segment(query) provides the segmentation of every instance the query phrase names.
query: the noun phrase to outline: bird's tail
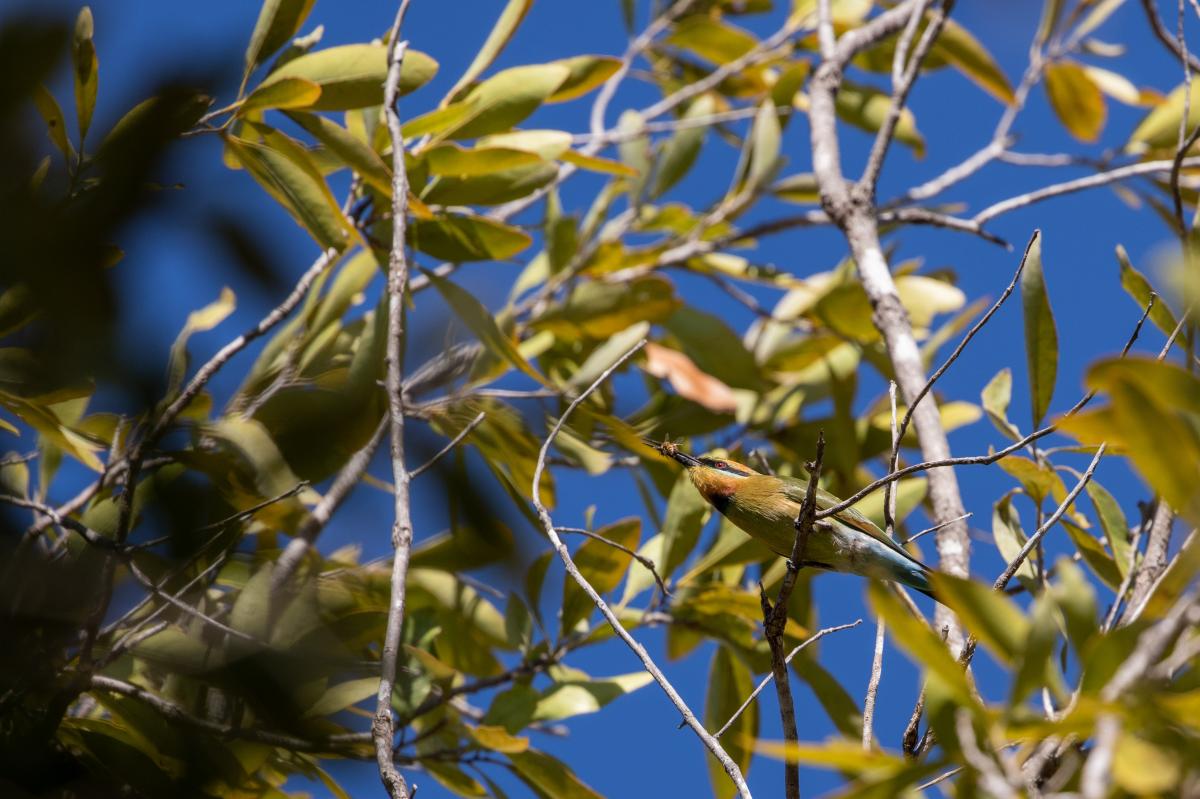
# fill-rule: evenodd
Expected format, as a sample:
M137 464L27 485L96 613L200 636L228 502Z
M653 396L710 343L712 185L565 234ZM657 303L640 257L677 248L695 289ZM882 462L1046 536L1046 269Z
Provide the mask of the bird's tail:
M895 580L905 586L929 597L940 603L940 601L934 592L930 579L931 569L914 560L909 568L904 569L895 575Z

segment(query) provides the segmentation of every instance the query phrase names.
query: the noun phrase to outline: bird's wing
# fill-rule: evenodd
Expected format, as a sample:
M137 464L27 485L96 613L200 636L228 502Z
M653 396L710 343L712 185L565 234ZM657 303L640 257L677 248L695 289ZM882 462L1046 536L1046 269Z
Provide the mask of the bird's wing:
M837 513L833 516L845 525L871 536L907 558L916 561L914 557L897 543L867 517L857 510L851 507ZM781 478L788 498L798 503L802 503L807 492L807 481L791 478ZM824 510L838 505L842 500L825 490L818 488L816 506L818 510Z

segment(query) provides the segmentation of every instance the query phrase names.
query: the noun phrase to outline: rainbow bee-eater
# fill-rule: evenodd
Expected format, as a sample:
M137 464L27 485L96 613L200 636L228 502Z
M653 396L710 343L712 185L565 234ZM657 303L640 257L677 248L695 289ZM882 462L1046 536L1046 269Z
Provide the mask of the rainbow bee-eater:
M747 466L728 459L692 456L681 451L673 443L645 440L648 445L683 465L696 489L708 502L735 525L775 553L790 559L796 537L795 524L808 489L807 483L798 479L762 474ZM907 552L865 516L851 507L815 522L806 543L802 562L797 567L812 567L896 582L933 597L929 576L931 570ZM841 503L837 497L819 488L815 505L818 512Z

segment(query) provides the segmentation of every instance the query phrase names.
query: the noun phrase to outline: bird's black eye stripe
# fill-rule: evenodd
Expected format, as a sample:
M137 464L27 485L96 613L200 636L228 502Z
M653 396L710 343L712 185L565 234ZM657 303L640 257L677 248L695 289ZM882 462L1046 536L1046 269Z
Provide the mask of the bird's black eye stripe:
M717 460L712 458L704 457L697 459L705 466L731 474L742 476L749 476L750 473L745 471L738 467L723 460Z

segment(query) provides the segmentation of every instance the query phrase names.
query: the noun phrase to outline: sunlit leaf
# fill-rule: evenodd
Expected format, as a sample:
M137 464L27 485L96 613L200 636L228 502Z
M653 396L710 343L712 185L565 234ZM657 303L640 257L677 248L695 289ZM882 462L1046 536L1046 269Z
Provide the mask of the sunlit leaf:
M67 136L65 118L59 105L54 97L45 86L40 84L34 89L33 96L34 103L46 124L48 134L51 140L69 162L74 156L74 149Z
M385 196L391 196L391 169L373 149L352 133L329 119L320 115L296 112L289 112L288 116L325 146L328 150L339 158L352 170L363 178L363 180Z
M881 582L871 581L868 587L868 594L872 606L879 615L885 619L888 629L894 633L893 640L929 671L936 674L964 706L972 706L973 702L962 667L957 663L947 647L933 630L911 615L908 609Z
M1190 131L1200 124L1200 83L1192 81L1190 95L1186 84L1180 86L1171 92L1163 102L1152 109L1134 130L1125 146L1126 151L1139 152L1149 149L1173 149L1177 146L1180 126L1186 104L1189 110L1185 128Z
M386 46L382 44L349 44L307 53L285 63L269 75L260 85L259 90L288 78L302 78L318 85L322 92L314 103L307 107L313 110L342 110L379 105L383 99L383 84L387 76ZM405 53L399 84L399 93L403 95L415 90L430 80L438 70L437 62L423 53L410 49Z
M1024 256L1024 267L1020 278L1022 303L1024 318L1025 344L1029 377L1033 425L1038 426L1044 417L1053 396L1058 364L1058 341L1056 328L1048 297L1043 271L1041 236L1040 231L1035 231Z
M529 235L518 229L482 216L463 214L438 216L431 220L412 220L408 227L408 239L411 246L434 257L455 262L494 260L506 260L527 248L533 242Z
M247 75L296 34L312 7L314 0L264 0L245 55L245 71Z
M1045 67L1045 87L1049 101L1060 121L1070 134L1080 141L1095 142L1103 129L1107 114L1107 109L1102 92L1081 65L1071 61L1053 61Z
M247 97L238 110L240 114L276 108L281 109L311 107L320 98L321 88L318 84L303 78L294 77L281 79L259 87Z
M532 6L532 0L510 0L505 6L488 36L463 74L447 94L443 106L455 100L490 66L511 40L516 31Z
M1011 370L1006 366L996 374L983 390L981 396L982 406L989 419L999 431L1015 441L1021 438L1019 429L1007 419L1007 412L1011 399L1011 389L1012 381Z
M839 117L854 126L871 133L877 132L886 118L891 102L890 94L870 86L844 81L836 96L836 111ZM923 158L925 151L925 141L917 128L914 115L906 108L902 113L896 127L894 136L896 140L910 147L917 158Z
M1148 279L1134 267L1122 245L1117 245L1116 252L1120 270L1121 286L1138 305L1143 309L1149 304L1151 295L1155 293ZM1149 319L1165 334L1169 336L1174 332L1177 324L1175 316L1163 298L1159 295L1150 311Z
M552 306L533 322L536 328L549 330L563 337L587 336L594 338L606 338L640 321L659 322L668 317L678 306L679 302L670 283L658 275L648 275L620 283L589 281L578 284L563 302Z
M570 74L569 67L559 64L542 64L510 68L494 75L470 90L463 99L464 103L472 104L474 111L467 119L443 134L455 139L474 138L507 130L529 116L561 86Z
M773 103L765 100L760 106L751 129L750 138L752 145L746 183L746 191L756 191L772 179L776 172L779 158L781 139L781 130L777 114Z
M273 132L262 143L230 135L225 138L227 147L252 177L304 227L322 247L342 249L349 242L347 222L323 177L304 148L286 136Z
M510 755L509 759L517 776L538 793L551 799L604 799L583 782L562 762L539 751L532 749L522 753Z
M583 96L602 84L618 70L622 60L611 56L595 55L579 55L552 63L566 66L569 71L567 77L557 89L546 100L547 104L569 101Z
M1028 633L1029 623L1015 604L1000 592L994 591L991 586L971 579L961 578L941 572L934 572L931 578L939 600L953 609L962 620L966 628L1006 663L1011 664L1017 659Z
M89 128L95 107L98 85L98 61L93 39L94 31L94 23L91 9L85 5L79 13L75 25L72 43L72 58L76 109L80 135L81 148Z

